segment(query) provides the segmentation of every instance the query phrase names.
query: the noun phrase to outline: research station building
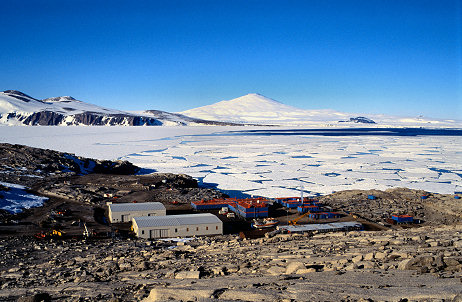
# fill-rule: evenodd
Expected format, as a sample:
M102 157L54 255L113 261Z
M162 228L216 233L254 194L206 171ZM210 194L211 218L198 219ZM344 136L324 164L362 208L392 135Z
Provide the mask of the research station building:
M210 213L204 213L200 214L192 214L174 215L162 216L140 217L134 217L132 220L132 227L137 237L146 239L176 237L185 237L209 235L218 235L223 234L223 223L218 217Z
M146 202L144 203L118 203L114 204L112 203L108 204L109 212L109 219L111 223L130 222L133 217L146 216L166 216L166 208L162 203L158 202Z

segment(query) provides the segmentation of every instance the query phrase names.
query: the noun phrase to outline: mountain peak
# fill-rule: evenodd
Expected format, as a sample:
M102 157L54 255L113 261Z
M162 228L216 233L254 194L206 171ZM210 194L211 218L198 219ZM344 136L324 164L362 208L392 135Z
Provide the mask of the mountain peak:
M250 93L243 96L230 100L222 101L214 104L192 109L182 112L185 115L201 119L227 121L231 122L236 121L247 123L263 122L264 123L271 123L279 120L287 115L292 116L295 114L303 115L304 114L303 110L282 103L257 93Z
M245 95L238 98L236 99L245 98L256 98L266 100L270 100L276 102L277 102L276 100L269 98L261 94L257 93L249 93ZM278 103L280 103L279 101Z
M25 102L36 101L40 101L22 92L15 90L6 90L1 93L7 94L6 95L17 99Z
M262 97L266 98L266 97L258 93L249 93L247 94L242 97L253 96L258 97Z
M283 105L283 104L275 100L262 95L257 93L250 93L243 96L230 100L223 101L216 104L226 104L236 106L253 106L260 107L265 106L263 107L278 105L276 106Z
M15 90L6 90L4 91L3 92L3 93L13 95L18 95L31 97L19 91Z

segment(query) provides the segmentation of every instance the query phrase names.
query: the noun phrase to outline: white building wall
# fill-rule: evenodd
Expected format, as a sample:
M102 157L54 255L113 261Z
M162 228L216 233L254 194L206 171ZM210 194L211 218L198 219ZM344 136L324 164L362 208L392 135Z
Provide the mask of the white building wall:
M205 224L188 225L172 226L163 226L149 227L139 228L136 224L134 219L133 221L133 229L138 238L143 238L148 239L152 238L171 237L188 237L195 236L214 235L218 235L223 234L223 225L221 222ZM162 237L157 237L160 233Z
M154 210L138 211L116 212L111 212L111 208L109 208L109 218L111 223L127 222L131 221L133 217L150 216L165 216L166 214L166 210ZM122 220L122 216L124 216L123 218Z

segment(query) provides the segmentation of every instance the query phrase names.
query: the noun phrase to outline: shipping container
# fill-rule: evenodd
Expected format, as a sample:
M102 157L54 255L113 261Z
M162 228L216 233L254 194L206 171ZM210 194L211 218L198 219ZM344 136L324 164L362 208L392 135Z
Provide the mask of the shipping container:
M413 221L413 217L408 215L392 215L392 220L396 221L398 223L412 223Z
M304 214L302 213L313 212L317 212L321 211L320 207L315 205L311 205L309 204L307 205L301 205L297 207L297 210L298 212Z

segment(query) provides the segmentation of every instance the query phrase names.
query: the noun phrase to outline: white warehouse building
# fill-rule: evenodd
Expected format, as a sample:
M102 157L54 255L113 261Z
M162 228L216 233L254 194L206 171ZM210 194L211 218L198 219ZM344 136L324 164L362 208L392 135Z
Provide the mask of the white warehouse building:
M112 203L108 204L109 212L109 219L111 223L126 222L130 222L133 217L146 216L166 216L166 208L162 203L158 202L146 202L144 203L118 203L114 204Z
M182 237L209 235L218 235L223 234L223 222L216 216L209 213L202 213L200 214L191 214L175 215L146 217L134 217L132 220L132 227L137 237L148 239L155 238Z

